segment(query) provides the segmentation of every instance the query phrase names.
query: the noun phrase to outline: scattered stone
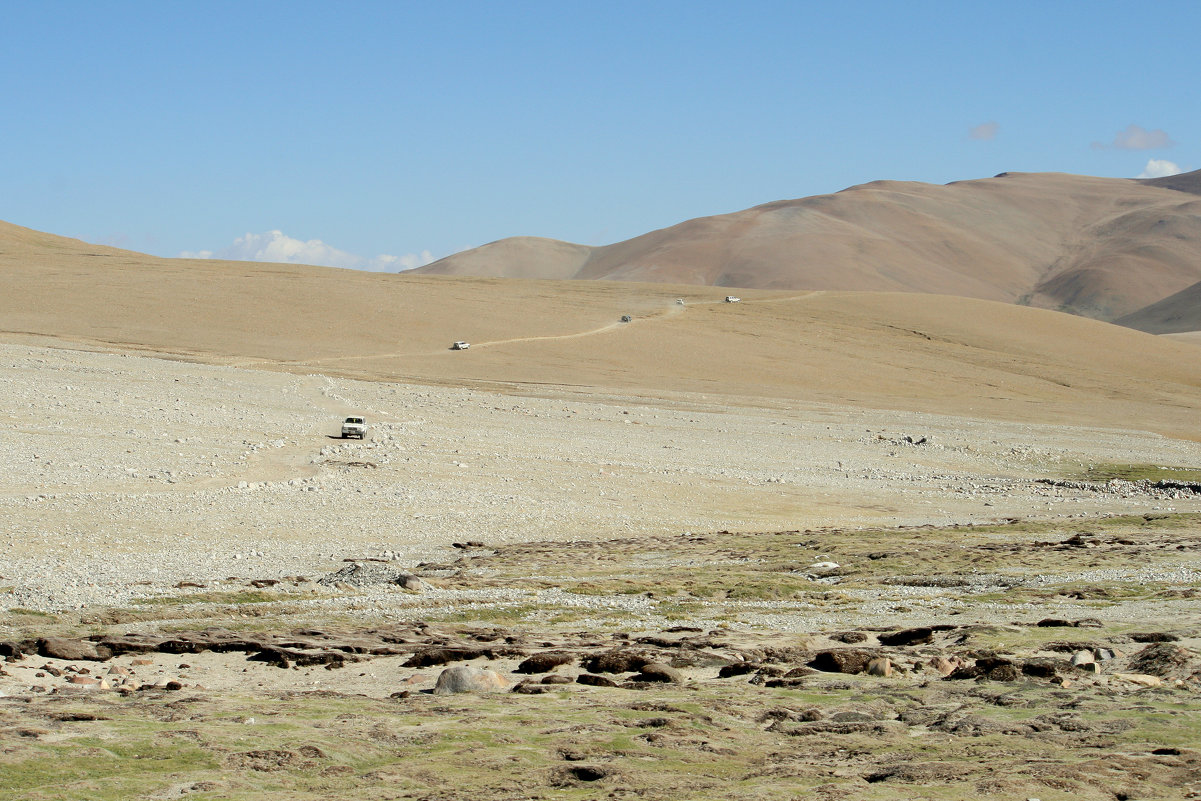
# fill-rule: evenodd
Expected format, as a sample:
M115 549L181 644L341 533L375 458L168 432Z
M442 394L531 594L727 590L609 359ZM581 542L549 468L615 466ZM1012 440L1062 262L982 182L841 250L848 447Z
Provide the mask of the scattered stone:
M481 693L504 690L510 683L495 671L468 665L450 667L440 673L433 691L436 695L476 692Z
M859 631L849 631L845 632L838 632L828 635L830 639L847 644L855 644L864 642L869 638L866 633Z
M548 675L541 678L541 683L545 685L555 685L570 684L574 683L573 679L567 676L559 675Z
M1071 621L1060 619L1055 619L1049 618L1038 621L1037 626L1040 627L1071 627L1075 625Z
M1156 643L1175 642L1180 639L1177 635L1165 632L1142 632L1138 633L1132 633L1128 636L1135 642L1142 643Z

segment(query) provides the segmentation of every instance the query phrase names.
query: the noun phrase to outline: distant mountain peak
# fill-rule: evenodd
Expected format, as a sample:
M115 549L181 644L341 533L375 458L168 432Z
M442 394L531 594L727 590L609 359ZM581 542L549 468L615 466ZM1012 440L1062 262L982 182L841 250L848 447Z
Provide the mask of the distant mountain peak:
M448 257L419 270L433 274L565 279L618 280L751 288L914 292L956 295L1049 308L1107 320L1122 317L1201 281L1201 218L1188 195L1201 194L1201 170L1171 177L1136 181L1052 173L1003 172L994 177L939 185L910 181L875 180L830 194L767 202L742 211L694 219L607 246L592 247L533 237L514 237Z

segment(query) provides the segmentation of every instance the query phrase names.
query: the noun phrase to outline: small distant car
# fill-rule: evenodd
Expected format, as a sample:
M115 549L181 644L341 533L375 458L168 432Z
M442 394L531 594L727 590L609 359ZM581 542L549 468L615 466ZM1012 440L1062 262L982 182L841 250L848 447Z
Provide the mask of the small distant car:
M741 301L741 298L734 296L725 296L725 303L736 303Z
M455 341L450 348L453 350L466 350L470 348L470 343L463 341Z
M631 322L632 318L630 315L623 315L620 319L621 323L626 323Z
M367 429L364 417L346 417L341 428L341 438L356 437L363 440Z
M677 298L675 302L677 305L684 306L685 302L683 298Z

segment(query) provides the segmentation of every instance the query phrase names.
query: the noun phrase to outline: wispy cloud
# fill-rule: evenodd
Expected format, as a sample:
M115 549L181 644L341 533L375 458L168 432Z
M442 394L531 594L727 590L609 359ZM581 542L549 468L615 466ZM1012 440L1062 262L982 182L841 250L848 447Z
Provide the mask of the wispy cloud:
M262 233L249 233L235 239L232 245L218 251L206 250L180 252L179 258L192 258L305 264L384 272L402 271L425 265L435 260L429 251L401 256L381 254L372 258L366 258L333 247L318 239L302 240L291 237L277 229Z
M1170 161L1164 160L1150 159L1142 172L1136 177L1140 179L1156 178L1169 176L1178 174L1182 172L1181 168L1176 164Z
M1117 133L1111 144L1096 142L1091 143L1094 149L1103 149L1112 148L1124 150L1146 150L1172 147L1175 143L1163 129L1148 130L1136 124L1132 124L1124 130Z
M999 131L999 124L995 121L989 121L973 127L969 130L969 139L980 141L988 141L994 139L997 135Z

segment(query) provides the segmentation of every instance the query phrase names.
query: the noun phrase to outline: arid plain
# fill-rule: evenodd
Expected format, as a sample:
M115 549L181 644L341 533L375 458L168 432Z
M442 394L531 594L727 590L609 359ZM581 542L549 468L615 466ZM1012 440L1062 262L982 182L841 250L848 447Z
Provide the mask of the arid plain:
M370 274L309 267L155 259L8 226L0 228L4 472L0 473L0 642L0 788L15 798L1035 798L1190 798L1201 792L1198 716L1201 551L1201 363L1187 333L1163 337L1052 311L942 295L806 290L737 290L685 285ZM433 693L443 668L466 666L493 692ZM371 429L363 442L337 438L341 416L364 414Z

